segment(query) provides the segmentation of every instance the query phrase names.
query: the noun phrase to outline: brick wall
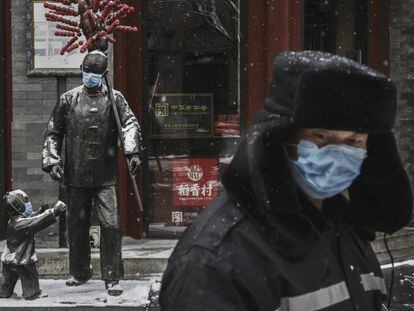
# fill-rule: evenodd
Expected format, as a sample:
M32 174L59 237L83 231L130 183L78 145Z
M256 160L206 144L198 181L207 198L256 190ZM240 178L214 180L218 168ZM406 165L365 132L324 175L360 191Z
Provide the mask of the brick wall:
M391 78L396 82L398 89L398 102L399 106L396 133L401 155L412 182L414 181L414 84L414 26L413 22L414 16L414 0L391 0L390 5L390 70Z
M12 0L12 59L13 81L13 112L12 135L12 167L13 189L19 188L25 190L30 197L35 209L43 202L52 204L58 199L58 185L46 174L41 169L41 155L43 140L43 134L49 117L58 97L58 86L57 77L28 77L26 69L26 25L25 21L26 9L26 0ZM58 233L58 228L56 224L37 234L37 242L46 246L57 247ZM76 77L66 79L66 91L81 84L81 79Z

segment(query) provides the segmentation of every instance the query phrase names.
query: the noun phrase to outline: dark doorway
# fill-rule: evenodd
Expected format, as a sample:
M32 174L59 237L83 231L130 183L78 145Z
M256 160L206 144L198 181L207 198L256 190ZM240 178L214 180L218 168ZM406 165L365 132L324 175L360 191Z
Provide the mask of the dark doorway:
M367 0L306 0L304 7L304 49L311 50L318 50L332 53L347 57L362 63L366 63L368 58L367 47L367 23L368 17Z

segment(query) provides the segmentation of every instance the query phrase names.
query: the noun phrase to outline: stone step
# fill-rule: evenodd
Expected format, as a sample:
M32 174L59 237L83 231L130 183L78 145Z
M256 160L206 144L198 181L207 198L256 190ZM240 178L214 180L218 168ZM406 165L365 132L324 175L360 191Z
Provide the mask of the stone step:
M124 280L137 280L143 275L162 273L165 269L168 260L178 240L159 240L149 239L135 240L128 238L124 238L122 251L123 255L125 276ZM40 278L45 279L63 279L69 277L69 252L67 248L37 248L36 252L38 259L37 266ZM91 264L94 272L93 279L100 279L100 260L99 249L92 249L91 254Z
M164 271L168 260L178 240L134 240L126 238L123 244L123 255L125 276L124 277L125 280L136 280L142 275L161 273ZM36 251L39 260L37 266L41 278L58 279L69 275L69 264L68 260L69 256L68 249L62 248L57 249L40 249ZM91 256L91 263L94 273L93 278L100 278L100 258L99 249L92 249Z
M389 236L387 236L387 240L390 250L397 250L407 248L414 247L414 227L405 227L405 228ZM374 251L377 253L381 253L386 252L386 250L384 242L383 235L378 235L377 239L372 243Z
M123 243L123 252L125 275L125 280L138 280L141 275L154 274L159 274L164 272L168 260L178 240L171 240L165 239L161 240L149 239L136 240L129 238L124 238ZM37 265L40 277L44 279L64 279L69 276L68 253L68 249L64 248L40 248L36 250L39 260ZM388 244L396 260L404 260L413 256L414 251L414 228L407 227L387 238ZM377 253L379 259L382 264L387 263L390 261L384 245L383 237L379 236L372 244L375 252ZM93 279L100 279L100 270L99 249L92 249L91 262L94 272Z
M414 257L414 227L405 227L405 228L387 237L387 243L392 254L395 260L399 261L408 259ZM383 235L380 235L372 244L373 248L376 253L379 260L381 264L390 263L390 257L386 250Z

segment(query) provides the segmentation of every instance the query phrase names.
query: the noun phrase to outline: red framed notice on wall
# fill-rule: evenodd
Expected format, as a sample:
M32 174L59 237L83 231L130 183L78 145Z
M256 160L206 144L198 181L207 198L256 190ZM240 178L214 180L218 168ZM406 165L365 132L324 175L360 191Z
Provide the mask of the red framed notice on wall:
M205 206L209 204L217 197L218 169L218 165L217 158L182 158L173 160L173 203L175 207L194 206Z

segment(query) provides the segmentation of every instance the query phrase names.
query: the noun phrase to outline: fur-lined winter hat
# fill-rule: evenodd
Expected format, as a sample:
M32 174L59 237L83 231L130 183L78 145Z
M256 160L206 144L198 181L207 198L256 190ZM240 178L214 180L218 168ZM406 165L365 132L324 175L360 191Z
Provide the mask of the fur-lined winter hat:
M363 165L360 176L355 180L349 190L354 221L371 230L392 233L410 222L412 210L412 194L407 176L403 168L391 130L393 126L396 112L396 88L394 83L384 75L368 67L343 57L321 52L306 51L281 53L276 59L269 93L263 109L258 113L251 131L241 145L223 178L224 187L237 198L249 203L252 214L266 222L277 231L284 230L283 215L289 218L289 227L284 228L288 231L295 227L294 219L306 223L301 217L303 208L298 195L298 188L292 176L283 144L294 131L303 128L319 128L369 133L368 156ZM305 229L301 234L306 237L308 233Z
M272 112L280 116L276 119L287 119L290 127L301 128L323 128L337 130L345 130L366 133L383 133L393 128L396 111L396 88L394 83L382 74L364 65L355 62L346 58L322 52L305 51L303 52L289 52L283 53L276 59L269 93L262 113L267 119ZM260 117L255 124L262 122Z

